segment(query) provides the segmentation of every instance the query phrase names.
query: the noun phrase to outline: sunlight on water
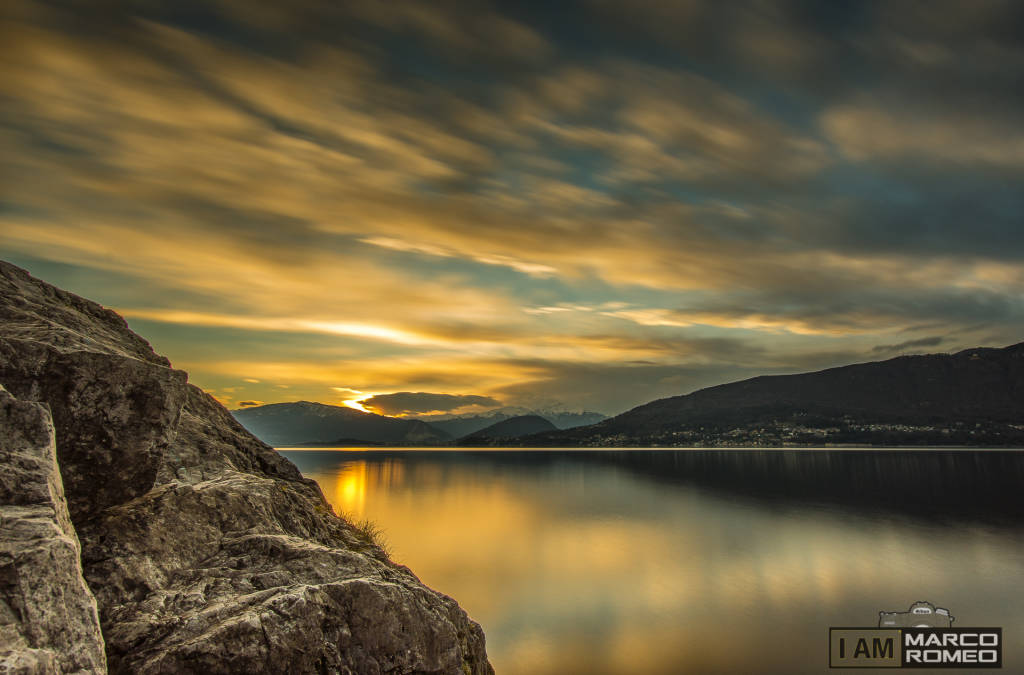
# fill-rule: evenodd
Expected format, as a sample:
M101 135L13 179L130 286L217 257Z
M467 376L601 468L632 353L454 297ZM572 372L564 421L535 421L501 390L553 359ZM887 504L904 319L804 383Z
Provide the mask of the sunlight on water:
M342 465L333 478L319 481L326 495L331 502L336 512L359 518L364 516L367 482L367 462L350 462ZM333 501L329 498L333 494Z
M307 476L319 481L337 511L372 519L384 529L395 559L410 566L425 583L455 598L485 629L490 657L498 673L822 672L827 664L826 638L828 626L876 625L879 611L899 611L924 598L950 609L961 625L1004 626L1007 663L1022 662L1024 540L1016 526L1019 500L1020 454L990 471L984 460L901 458L784 458L730 455L650 453L620 459L610 454L379 451L363 452L285 452ZM843 483L866 481L878 472L894 482L876 494L842 488ZM776 470L793 480L783 491L764 486L781 482ZM956 501L970 490L979 490L979 499ZM908 494L889 495L904 480ZM947 498L934 500L933 489Z

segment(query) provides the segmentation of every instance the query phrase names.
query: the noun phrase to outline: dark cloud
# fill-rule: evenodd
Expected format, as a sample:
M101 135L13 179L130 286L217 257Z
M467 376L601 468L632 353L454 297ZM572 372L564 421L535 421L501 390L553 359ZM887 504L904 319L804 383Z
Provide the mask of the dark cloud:
M249 400L245 401L240 401L237 405L241 408L259 406L264 404L264 402L255 400Z
M760 326L766 329L808 334L830 334L872 333L882 326L908 326L941 322L948 328L963 328L991 322L1024 328L1024 301L1008 293L991 290L976 282L963 289L929 288L926 281L934 276L963 274L964 282L973 281L971 273L958 270L952 261L941 260L931 264L929 269L903 269L904 260L887 270L880 266L830 277L811 271L804 276L808 286L801 288L796 279L762 291L717 294L706 306L666 311L663 316L667 325L705 324L727 327ZM893 291L902 284L900 292Z
M753 363L765 357L766 349L745 339L725 337L692 337L683 335L652 332L644 335L585 335L576 337L574 341L577 345L613 349L628 353L649 353L664 357L668 355L678 359L699 358L736 364L743 363ZM652 362L642 360L635 360L630 363L644 365Z
M934 347L940 345L945 339L942 335L923 338L905 341L897 344L883 345L878 345L872 348L871 352L875 354L886 355L901 353L900 354L910 351L913 352L919 351L923 347Z
M586 0L596 19L604 20L610 37L619 40L652 40L666 48L683 53L709 69L767 73L786 82L799 81L827 86L821 71L841 65L846 32L861 23L864 14L856 3L819 3L785 0L770 3L754 1L724 3L713 0L686 0L679 2L660 2L656 0L640 0L627 5L613 0Z
M362 400L361 404L366 408L383 415L401 415L419 413L446 412L470 406L495 407L502 406L501 402L491 397L475 395L460 395L422 392L397 392L397 393L378 395Z
M537 402L551 398L572 403L576 407L614 415L651 400L690 393L699 389L766 374L783 374L803 372L853 363L864 359L863 355L850 352L809 352L800 355L765 354L755 363L736 364L720 361L707 363L643 365L639 364L571 364L555 362L529 362L529 367L540 375L536 378L498 389L494 392L510 405L537 407Z
M660 365L570 364L555 362L529 362L529 367L541 373L540 377L498 389L494 392L510 404L530 408L538 407L537 402L553 399L568 402L575 407L611 415L620 413L639 404L655 399L687 393L697 389L760 374L754 369L726 364L696 365Z
M550 398L570 402L576 406L610 415L618 414L636 406L656 399L687 394L699 389L758 376L808 372L866 361L878 357L869 350L820 350L810 349L798 352L764 351L747 360L736 362L714 357L703 363L660 364L652 363L565 363L550 361L522 361L515 364L532 372L536 376L516 384L495 389L494 393L509 405L537 408L538 402Z

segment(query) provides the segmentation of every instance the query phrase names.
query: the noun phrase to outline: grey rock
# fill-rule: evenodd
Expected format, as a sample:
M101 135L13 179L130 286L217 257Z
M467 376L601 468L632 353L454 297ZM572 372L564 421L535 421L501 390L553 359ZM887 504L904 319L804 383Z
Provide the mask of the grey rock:
M292 464L243 429L221 405L194 386L112 312L39 281L12 265L0 262L0 382L20 398L47 403L53 411L59 461L73 521L81 540L84 576L96 597L111 673L493 673L486 656L483 632L453 600L424 586L410 570L391 561L369 536L334 515L315 482L303 478Z
M58 433L58 458L63 474L72 517L77 523L89 519L107 507L123 503L143 494L153 487L165 448L174 437L175 424L187 393L185 373L136 359L101 353L78 352L64 353L38 342L0 337L0 360L3 378L0 382L20 399L43 401L49 404Z
M79 543L69 515L56 456L53 425L46 404L19 401L0 386L0 516L0 673L89 673L105 671L104 643L100 630L96 600L83 579Z

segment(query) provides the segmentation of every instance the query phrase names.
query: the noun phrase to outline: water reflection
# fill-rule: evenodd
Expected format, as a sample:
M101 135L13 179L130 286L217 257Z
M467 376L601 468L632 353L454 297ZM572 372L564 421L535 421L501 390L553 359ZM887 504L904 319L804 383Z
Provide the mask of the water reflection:
M1007 663L1022 663L1024 541L1019 526L1024 455L1015 453L813 452L564 452L319 451L286 453L306 475L318 480L337 510L375 519L385 530L398 560L410 566L426 583L454 597L485 627L490 655L499 673L823 672L826 657L825 636L829 625L872 625L880 610L901 609L922 598L950 608L960 624L1004 626Z
M333 477L325 480L317 479L320 483L327 499L331 502L336 512L358 518L363 518L365 511L365 506L368 466L364 460L356 462L347 462L340 465ZM374 481L375 486L380 484Z

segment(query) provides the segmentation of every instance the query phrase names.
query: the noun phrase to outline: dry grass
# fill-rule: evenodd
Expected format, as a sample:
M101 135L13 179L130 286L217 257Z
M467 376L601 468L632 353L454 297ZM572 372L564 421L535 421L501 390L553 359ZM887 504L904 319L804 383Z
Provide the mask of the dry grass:
M391 559L391 550L390 545L387 540L383 529L373 521L367 518L359 519L350 514L342 514L342 518L348 522L354 529L358 538L366 544L381 549L387 558Z

